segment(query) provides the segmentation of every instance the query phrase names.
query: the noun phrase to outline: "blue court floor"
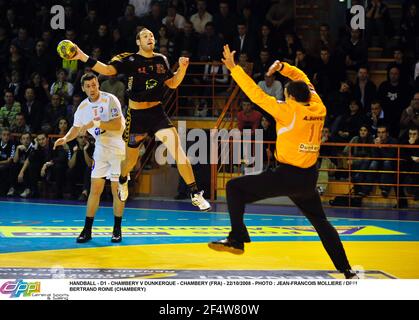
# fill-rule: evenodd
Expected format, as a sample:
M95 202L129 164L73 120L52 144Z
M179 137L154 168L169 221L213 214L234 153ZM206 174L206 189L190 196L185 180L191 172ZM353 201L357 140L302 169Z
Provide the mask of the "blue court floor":
M0 278L43 278L54 277L58 268L64 277L122 277L139 278L168 277L172 278L215 277L245 277L260 276L268 278L277 277L311 277L334 278L339 277L309 222L293 207L258 205L248 206L245 220L252 238L252 243L248 244L244 255L238 256L211 251L206 247L208 241L224 237L228 233L230 224L225 204L215 204L212 212L204 213L198 211L188 202L138 200L129 202L124 214L123 225L123 243L113 245L110 241L113 223L111 203L103 203L96 216L93 232L93 240L85 244L77 244L75 240L84 225L85 204L66 201L29 201L0 199ZM359 270L364 270L367 278L419 278L419 213L412 211L400 211L345 209L326 209L331 222L338 230L352 265Z

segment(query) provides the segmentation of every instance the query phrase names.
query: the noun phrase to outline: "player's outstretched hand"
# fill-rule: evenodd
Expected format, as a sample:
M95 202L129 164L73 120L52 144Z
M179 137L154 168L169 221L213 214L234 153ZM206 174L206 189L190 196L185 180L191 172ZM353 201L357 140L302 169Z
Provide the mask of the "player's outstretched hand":
M67 142L65 138L59 138L59 139L55 141L53 148L54 150L59 146L65 145Z
M234 55L236 51L231 52L229 47L228 45L224 45L224 49L223 53L224 59L223 57L222 61L229 70L230 70L235 67L236 63L235 65Z
M282 63L278 60L276 60L269 68L268 72L267 73L268 76L270 76L281 69L282 67Z
M79 60L86 61L88 57L88 55L86 54L75 44L77 51L76 55L72 58L68 60Z
M182 68L186 69L188 67L189 63L189 58L187 57L179 57L178 63L179 61L179 67Z

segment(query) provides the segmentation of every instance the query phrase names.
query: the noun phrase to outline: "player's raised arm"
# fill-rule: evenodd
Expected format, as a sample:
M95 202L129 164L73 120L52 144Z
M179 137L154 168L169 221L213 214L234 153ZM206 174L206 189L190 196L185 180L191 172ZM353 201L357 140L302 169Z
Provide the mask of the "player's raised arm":
M175 89L180 85L184 78L189 64L189 58L185 57L180 57L178 63L179 61L179 66L173 77L165 81L165 83L169 88L174 89Z
M279 118L279 104L275 98L265 93L241 67L235 64L234 57L235 51L231 52L228 45L224 45L223 57L222 61L231 72L231 75L234 80L248 97L253 102L259 106L267 112L272 116L277 119Z
M77 46L77 51L76 55L72 58L69 60L79 60L85 63L90 67L96 72L103 75L108 76L116 75L117 74L117 70L114 66L105 64L90 57L86 54Z
M273 72L278 72L282 75L292 80L293 81L301 81L305 82L308 86L312 94L312 99L320 99L317 94L314 87L305 73L301 70L300 69L285 62L281 62L277 60L270 66L270 67L267 73L269 76L273 74L275 73Z

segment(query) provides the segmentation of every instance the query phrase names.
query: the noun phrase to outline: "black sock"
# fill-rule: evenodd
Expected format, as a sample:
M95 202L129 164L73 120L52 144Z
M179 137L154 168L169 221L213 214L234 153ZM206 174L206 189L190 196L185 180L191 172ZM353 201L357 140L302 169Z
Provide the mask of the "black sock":
M189 189L191 194L194 194L199 192L197 186L196 182L194 182L192 183L188 185L187 185Z
M91 231L92 229L93 224L94 220L94 217L86 217L85 220L85 224L84 229Z
M119 229L117 230L121 230L122 217L120 217L114 216L114 230Z
M126 177L124 177L120 176L119 179L119 183L122 184L126 183L126 182L128 178Z

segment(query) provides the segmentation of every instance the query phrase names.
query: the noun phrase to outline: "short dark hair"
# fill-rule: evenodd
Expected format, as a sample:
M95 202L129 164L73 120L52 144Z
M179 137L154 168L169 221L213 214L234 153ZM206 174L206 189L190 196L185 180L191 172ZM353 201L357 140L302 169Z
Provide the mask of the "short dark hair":
M84 83L85 81L89 81L93 79L97 79L97 76L93 73L87 73L83 75L80 81L81 82L81 86L84 86Z
M381 106L382 106L381 101L377 99L373 99L371 103L371 106L377 104Z
M309 88L307 84L303 81L291 81L287 83L286 87L289 95L294 97L297 102L305 103L309 101L311 96L311 93Z
M385 128L387 133L388 131L389 133L389 129L387 125L385 124L379 124L377 127L377 132L379 128Z
M136 40L138 40L140 37L141 32L148 30L148 31L152 32L152 31L145 27L142 27L138 32L136 36Z

